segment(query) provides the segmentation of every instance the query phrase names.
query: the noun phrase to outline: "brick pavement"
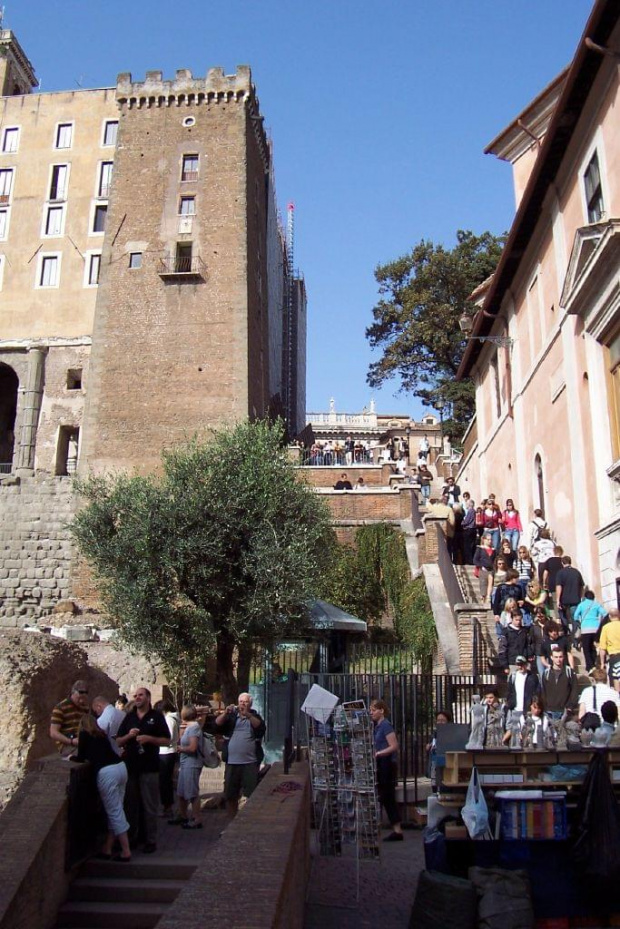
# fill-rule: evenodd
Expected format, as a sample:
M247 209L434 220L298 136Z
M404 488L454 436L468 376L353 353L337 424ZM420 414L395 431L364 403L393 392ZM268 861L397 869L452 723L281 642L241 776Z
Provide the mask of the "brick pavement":
M355 860L341 858L314 858L308 894L304 929L377 929L407 929L420 871L424 868L424 857L422 831L406 830L403 843L382 843L380 860L360 862L360 888L359 903L355 907Z

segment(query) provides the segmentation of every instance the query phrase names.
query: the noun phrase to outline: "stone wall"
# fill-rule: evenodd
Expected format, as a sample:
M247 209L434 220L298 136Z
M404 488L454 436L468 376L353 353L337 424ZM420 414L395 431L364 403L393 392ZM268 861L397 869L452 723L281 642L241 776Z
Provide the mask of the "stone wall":
M32 766L37 760L55 750L49 735L51 711L55 704L69 695L71 686L76 679L88 680L91 696L101 692L111 700L119 693L116 683L102 671L89 665L85 652L76 645L42 633L2 630L0 634L0 675L4 712L0 717L0 771L22 772Z
M0 817L0 839L4 852L0 857L0 929L47 929L54 924L56 913L66 896L72 875L64 870L68 819L67 787L71 768L57 756L39 761L36 769L27 776Z
M71 596L71 582L73 547L68 526L75 512L76 503L71 477L52 477L45 473L17 478L7 478L0 485L0 627L19 627L50 612L58 602Z
M310 871L310 792L309 771L306 763L296 763L288 776L283 774L282 764L275 764L218 842L207 868L199 869L179 895L172 909L165 914L158 924L159 929L203 929L210 922L205 914L213 914L213 924L258 929L302 929L306 889ZM300 789L290 793L278 793L277 788L285 782L294 782ZM251 889L240 885L240 868L250 881Z

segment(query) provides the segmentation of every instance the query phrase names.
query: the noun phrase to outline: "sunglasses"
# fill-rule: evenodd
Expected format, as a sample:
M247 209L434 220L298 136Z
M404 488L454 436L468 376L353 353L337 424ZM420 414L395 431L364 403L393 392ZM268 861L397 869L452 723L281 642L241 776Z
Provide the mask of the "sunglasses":
M88 695L89 691L87 690L79 690L76 692L80 695Z

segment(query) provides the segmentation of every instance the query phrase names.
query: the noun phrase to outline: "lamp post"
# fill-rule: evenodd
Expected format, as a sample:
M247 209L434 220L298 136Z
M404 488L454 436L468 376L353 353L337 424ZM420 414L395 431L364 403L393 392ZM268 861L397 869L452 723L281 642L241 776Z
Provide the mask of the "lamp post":
M408 463L411 459L410 439L411 433L411 426L407 425L405 429L406 438L407 442L407 457Z
M441 397L434 402L435 409L438 411L440 419L440 432L441 452L443 452L443 441L444 437L443 432L443 412L446 405L445 401Z

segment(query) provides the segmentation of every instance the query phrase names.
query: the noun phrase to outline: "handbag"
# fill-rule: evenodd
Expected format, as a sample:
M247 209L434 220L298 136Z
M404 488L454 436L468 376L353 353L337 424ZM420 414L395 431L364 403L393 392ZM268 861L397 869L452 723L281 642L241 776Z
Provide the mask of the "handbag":
M220 758L213 737L203 732L202 734L201 743L198 748L198 752L202 759L203 766L210 769L214 769L220 767Z
M595 730L601 725L600 717L597 711L597 700L596 683L593 686L593 711L587 712L580 721L582 729Z

